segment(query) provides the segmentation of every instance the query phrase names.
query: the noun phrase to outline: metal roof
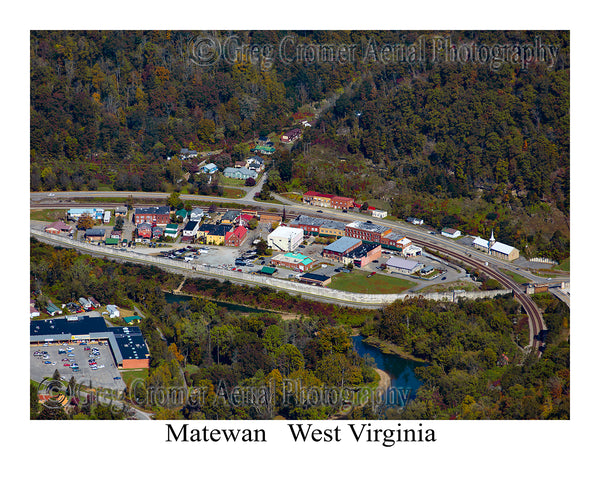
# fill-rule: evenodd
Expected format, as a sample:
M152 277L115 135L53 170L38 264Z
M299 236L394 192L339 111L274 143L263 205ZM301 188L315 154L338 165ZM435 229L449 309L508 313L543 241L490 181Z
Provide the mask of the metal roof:
M386 263L386 265L397 268L411 270L415 269L419 264L418 262L410 260L404 259L398 257L392 256Z
M324 247L324 251L325 250L331 251L337 253L345 253L349 249L357 246L361 244L361 240L349 237L342 237L331 244Z
M348 227L372 232L383 233L389 230L391 228L373 223L370 223L358 221L354 221L346 226Z

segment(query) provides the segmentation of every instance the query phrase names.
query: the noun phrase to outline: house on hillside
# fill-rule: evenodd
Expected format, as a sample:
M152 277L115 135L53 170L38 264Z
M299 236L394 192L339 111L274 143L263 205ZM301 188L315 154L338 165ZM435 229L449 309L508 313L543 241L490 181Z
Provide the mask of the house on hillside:
M449 238L453 238L453 239L457 238L461 235L461 231L451 228L443 228L441 232L442 235Z
M255 170L250 170L244 166L239 168L230 167L224 168L223 175L228 178L245 180L249 178L257 179L258 174Z
M295 128L291 130L282 135L281 140L284 143L291 143L300 138L301 134L301 130L299 128Z
M202 167L202 171L207 174L211 175L217 172L218 171L218 167L213 163L208 163L210 164L205 165Z

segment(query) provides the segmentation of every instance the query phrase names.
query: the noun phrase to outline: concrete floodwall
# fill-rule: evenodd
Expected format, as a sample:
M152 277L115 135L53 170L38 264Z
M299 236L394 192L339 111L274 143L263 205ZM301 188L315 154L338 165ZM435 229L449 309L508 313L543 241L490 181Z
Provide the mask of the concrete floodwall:
M432 293L366 294L347 292L269 277L261 275L234 271L211 266L205 266L161 257L151 256L114 247L100 246L67 238L37 230L31 229L31 234L41 240L46 239L59 244L70 246L79 250L91 252L97 254L105 254L136 262L150 263L155 265L183 270L183 274L189 273L206 274L212 277L281 289L297 294L305 294L362 305L383 305L408 298L423 298L428 300L456 302L461 298L473 299L482 298L489 298L510 293L512 290L500 290L468 292L460 290L448 292L436 292Z

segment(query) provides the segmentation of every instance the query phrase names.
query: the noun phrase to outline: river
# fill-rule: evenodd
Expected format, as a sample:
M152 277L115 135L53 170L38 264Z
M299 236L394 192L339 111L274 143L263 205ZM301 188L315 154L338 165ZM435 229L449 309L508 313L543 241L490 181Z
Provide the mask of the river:
M353 342L355 351L364 358L368 355L374 359L376 367L387 373L391 379L391 388L399 391L406 392L407 398L411 400L415 399L417 390L422 384L415 375L414 370L417 366L422 366L426 364L403 358L396 355L383 353L378 349L363 342L364 337L360 335L351 336ZM397 397L390 395L388 399L392 400Z

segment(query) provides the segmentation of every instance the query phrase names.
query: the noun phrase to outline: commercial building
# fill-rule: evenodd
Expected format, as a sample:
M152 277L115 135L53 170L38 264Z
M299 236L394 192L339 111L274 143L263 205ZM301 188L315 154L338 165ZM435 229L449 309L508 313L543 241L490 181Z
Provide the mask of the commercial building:
M296 250L303 240L304 233L302 229L298 228L279 226L267 236L268 243L268 247L274 250L285 251L292 251Z
M309 270L314 265L315 261L312 259L302 254L298 253L294 253L288 252L289 253L281 254L277 255L271 259L270 264L276 266L280 266L284 267L289 268L296 271L305 272Z
M289 224L291 227L303 229L305 235L312 235L316 236L320 234L320 230L321 226L326 220L322 218L309 216L305 215L299 215L296 219L292 220Z
M103 317L75 316L71 316L53 319L30 321L30 343L36 345L47 343L55 343L89 341L107 341L109 345L117 366L124 369L135 368L149 368L150 353L139 327L107 327Z
M412 274L422 269L424 265L415 261L405 259L398 257L393 256L386 262L386 266L391 272L395 272L405 274Z
M151 207L139 207L134 210L134 223L137 225L145 222L154 225L159 225L166 226L170 221L170 208L167 206L155 206Z
M150 223L146 222L142 222L136 226L137 234L138 237L145 238L149 239L152 238L152 226Z
M347 253L343 259L344 263L353 262L355 266L362 268L370 263L374 260L378 260L381 256L382 250L380 244L364 243L363 244Z
M339 238L345 235L345 229L346 223L338 221L330 220L326 220L320 225L319 235L323 236L334 237Z
M355 221L345 226L345 235L349 237L361 239L360 240L377 243L382 243L382 237L391 233L392 229L388 227L368 222Z
M279 223L283 220L281 215L266 213L265 214L261 214L259 218L259 223L265 223L270 224L275 223Z
M352 207L354 203L354 198L339 196L312 191L308 191L303 194L303 202L315 206L338 209L347 209Z
M347 237L342 237L331 244L324 247L322 253L323 257L336 261L343 262L344 258L348 254L353 250L361 246L362 245L362 241L358 239Z
M48 233L54 234L67 233L71 233L73 230L73 228L62 221L56 221L46 226L44 230Z
M402 254L405 254L405 250L411 245L412 245L412 241L403 235L395 232L392 232L382 237L381 242L384 246L400 250Z

